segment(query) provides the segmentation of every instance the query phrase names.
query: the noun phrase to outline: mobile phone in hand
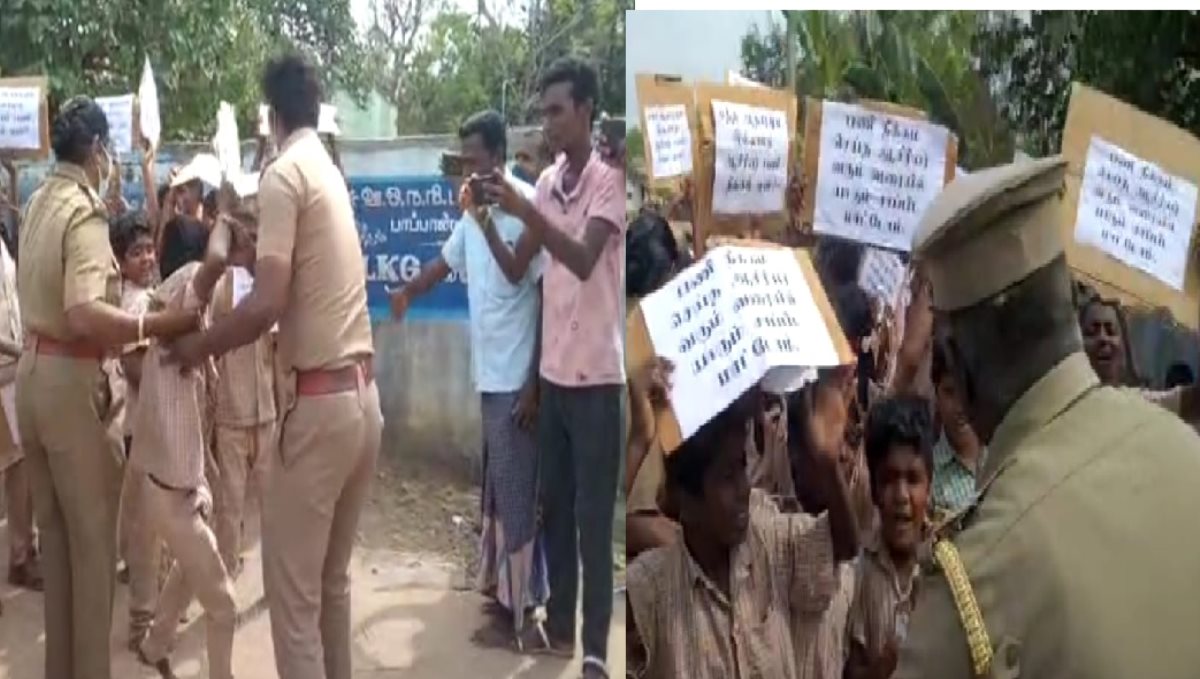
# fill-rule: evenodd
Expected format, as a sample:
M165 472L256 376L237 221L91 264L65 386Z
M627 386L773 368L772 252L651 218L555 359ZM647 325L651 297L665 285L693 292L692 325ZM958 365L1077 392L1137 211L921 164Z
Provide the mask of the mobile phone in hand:
M494 172L482 175L478 174L473 174L469 179L469 186L473 202L477 205L483 206L493 204L487 193L486 189L489 184L494 184L497 178Z

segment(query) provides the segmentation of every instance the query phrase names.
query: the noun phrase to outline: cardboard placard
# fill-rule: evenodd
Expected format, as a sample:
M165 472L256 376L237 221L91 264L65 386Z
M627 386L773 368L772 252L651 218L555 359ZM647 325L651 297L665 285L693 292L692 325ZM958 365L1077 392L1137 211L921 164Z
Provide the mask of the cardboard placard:
M792 177L797 156L796 147L797 101L792 93L767 87L754 87L701 83L696 86L696 104L699 121L698 152L694 185L695 199L694 221L697 256L702 256L709 245L708 240L713 237L726 236L783 242L788 222L786 200L780 211L764 214L726 215L716 214L713 209L714 183L717 174L715 163L717 125L714 116L714 102L745 106L781 113L785 121L788 146L785 163L786 167L785 194Z
M639 73L635 79L638 101L641 108L639 114L644 143L645 176L647 185L652 191L660 191L673 194L679 191L683 182L693 176L697 160L698 123L696 113L694 89L677 76ZM647 112L676 113L681 107L687 124L690 141L688 171L678 175L666 177L658 177L654 175L655 168L651 122L648 118Z
M791 251L807 286L821 321L825 326L838 362L848 364L854 360L854 355L842 331L807 250L797 249ZM641 305L629 314L627 321L626 350L627 364L631 371L643 369L653 360L656 354ZM683 442L683 432L680 422L673 409L669 408L657 413L657 437L664 451L674 451ZM774 243L755 240L722 238L717 237L710 244L715 248L723 245L780 250L788 249Z
M48 79L43 76L28 77L0 78L0 89L9 88L24 90L30 88L36 88L39 92L40 103L38 117L38 124L39 148L0 149L6 157L22 160L43 160L50 157L50 133L48 105L46 97L48 90Z
M821 147L824 101L808 97L805 101L805 111L803 145L803 166L804 188L801 209L801 220L804 232L812 230L816 210L817 194L816 188L821 164ZM928 123L928 115L920 110L892 103L870 100L858 100L850 104L871 112ZM948 131L944 170L942 176L943 185L952 181L956 175L958 158L958 141L953 132Z
M139 107L136 94L97 97L93 99L104 112L108 121L110 142L114 153L119 157L132 155L140 146L141 139Z
M1150 274L1121 262L1097 247L1081 243L1076 237L1078 210L1089 150L1094 137L1193 185L1200 186L1200 140L1173 124L1143 112L1124 102L1081 84L1074 83L1062 140L1062 154L1068 160L1067 189L1060 223L1067 260L1076 276L1094 287L1103 297L1117 299L1124 304L1142 307L1164 307L1181 324L1193 330L1200 330L1200 269L1197 265L1197 240L1193 224L1182 276L1182 290L1176 290Z

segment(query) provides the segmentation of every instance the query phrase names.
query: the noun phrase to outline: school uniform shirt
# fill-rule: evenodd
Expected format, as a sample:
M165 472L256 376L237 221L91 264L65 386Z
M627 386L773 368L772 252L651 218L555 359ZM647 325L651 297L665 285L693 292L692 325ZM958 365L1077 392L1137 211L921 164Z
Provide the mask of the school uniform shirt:
M730 592L728 598L704 573L689 554L683 540L645 552L630 564L628 572L628 601L647 660L642 676L656 678L723 679L734 677L770 679L795 679L803 676L796 667L794 615L819 616L828 608L838 583L828 517L812 518L804 515L780 513L765 492L751 490L749 530L744 541L731 553Z
M122 284L121 301L122 310L132 315L138 316L148 312L152 289L142 287L128 280L124 280ZM123 430L126 437L132 436L134 423L139 401L139 389L134 387L122 373L121 381L125 384L126 394L126 412ZM139 343L135 342L123 346L121 351L123 355L148 347L150 343L148 339Z
M897 569L877 534L875 539L865 547L857 563L856 592L848 626L849 638L872 655L880 654L889 642L893 642L898 650L907 631L908 623L916 598L919 564L916 559L903 573Z
M976 491L976 482L975 471L965 464L955 451L943 430L932 450L933 471L931 498L935 513L942 515L952 514L968 506L974 499ZM984 458L982 450L978 459Z
M209 360L192 370L181 371L179 366L163 362L163 347L156 342L150 345L144 362L140 397L155 407L140 408L135 418L130 464L148 474L154 482L172 489L194 489L204 485L207 437L208 407L207 382L214 371ZM200 310L203 304L194 292L193 280L201 265L194 261L182 267L165 280L153 294L150 305L152 309Z
M537 287L546 266L547 255L541 249L531 261L524 277L515 285L509 282L491 252L482 229L469 211L465 211L442 248L442 258L451 269L465 277L467 284L472 367L475 386L480 393L512 393L520 390L528 379L534 352L541 304ZM490 207L490 218L500 238L510 250L514 250L517 241L525 229L524 223L496 207ZM534 188L507 172L505 179L530 201L534 198Z
M214 424L225 427L252 427L275 422L277 412L274 389L274 332L267 332L254 342L232 350L215 359L218 377L213 388L215 395ZM231 313L235 306L234 297L235 277L250 276L246 270L229 267L214 288L211 312L215 320Z
M0 430L0 472L21 459L15 402L16 359L0 355L0 407L4 425ZM0 240L0 335L18 345L22 345L23 337L20 315L20 307L16 290L16 265L8 250L7 244Z

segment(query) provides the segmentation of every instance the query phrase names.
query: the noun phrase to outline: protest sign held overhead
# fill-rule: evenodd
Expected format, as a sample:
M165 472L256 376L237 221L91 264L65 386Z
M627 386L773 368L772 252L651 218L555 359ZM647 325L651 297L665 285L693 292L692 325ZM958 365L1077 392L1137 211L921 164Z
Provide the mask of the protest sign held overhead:
M217 130L213 140L213 147L223 175L229 177L239 174L241 169L241 153L236 118L233 106L226 102L221 102L217 116Z
M690 86L683 84L679 77L667 75L639 74L635 79L641 110L641 123L645 140L645 161L651 185L672 187L680 180L693 174L695 159L695 126L696 122L694 92Z
M700 123L700 140L695 185L695 244L699 253L703 253L708 239L714 236L757 237L780 242L787 227L787 194L792 175L793 150L796 127L796 100L792 93L761 86L737 86L702 83L696 86L696 102Z
M720 244L653 294L643 298L633 330L648 346L641 351L668 359L676 366L672 379L671 408L658 430L665 450L671 451L748 389L759 384L767 391L783 393L795 390L815 376L815 368L850 363L852 355L806 252L762 243L735 242Z
M139 118L141 136L148 141L152 147L157 148L161 138L161 122L158 93L152 68L148 56L145 61L138 92Z
M132 154L138 136L135 124L135 96L131 94L117 96L103 97L96 97L95 102L104 111L109 127L109 133L113 151L120 156Z
M1097 136L1093 135L1086 158L1075 226L1075 236L1077 241L1097 248L1128 265L1147 273L1178 291L1183 289L1188 250L1196 212L1197 186L1186 179L1172 175L1155 165L1127 152Z
M317 130L319 134L327 134L335 136L339 136L341 133L337 120L337 107L327 104L321 104L319 111L318 126Z
M817 233L900 251L910 251L915 230L924 211L954 172L956 158L954 137L946 128L926 121L863 105L810 100L807 107L806 128L806 167L814 170L815 182L811 176L811 196L806 195L813 230Z
M0 149L15 157L30 159L41 159L49 156L49 132L48 111L45 99L47 80L43 77L24 78L0 78Z
M1101 92L1077 83L1073 86L1062 143L1062 154L1068 159L1067 196L1060 222L1067 259L1076 275L1102 295L1131 305L1150 308L1165 307L1177 321L1194 330L1200 327L1200 276L1195 265L1196 241L1194 236L1200 181L1200 141L1186 131Z

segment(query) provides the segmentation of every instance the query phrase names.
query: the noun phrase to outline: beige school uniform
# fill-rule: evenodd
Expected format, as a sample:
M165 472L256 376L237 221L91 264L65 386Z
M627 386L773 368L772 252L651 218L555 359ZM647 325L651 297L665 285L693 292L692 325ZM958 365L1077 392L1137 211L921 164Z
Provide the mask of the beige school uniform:
M120 304L120 276L109 241L105 209L99 196L89 186L83 168L60 162L30 199L20 233L22 264L16 275L23 325L30 339L18 364L16 397L19 425L36 508L43 557L46 677L101 679L110 677L110 631L115 574L117 505L121 479L120 398L115 396L99 350L85 358L82 349L69 356L50 351L53 342L71 342L80 350L88 339L73 336L66 322L67 309L94 302Z
M9 566L18 565L33 557L36 543L32 495L26 465L20 465L22 458L15 404L16 359L0 355L0 473L4 480L4 497L8 528ZM16 285L16 267L6 245L0 240L0 336L20 345L23 339Z
M259 267L270 260L290 266L292 272L286 307L279 321L276 380L281 412L278 458L272 463L262 509L264 575L277 668L288 679L349 679L351 675L349 565L359 517L368 492L379 449L382 426L378 392L368 367L374 346L366 302L365 273L360 244L346 184L313 129L303 129L292 134L262 178L259 195L260 222L257 252ZM299 393L300 382L323 377L329 380L349 376L349 387L321 395Z
M156 605L161 552L151 520L146 514L145 504L148 491L148 481L144 472L128 464L125 470L120 502L119 528L121 553L129 572L129 607L132 629L148 629ZM151 291L124 280L121 307L127 313L138 315L147 313ZM139 391L126 381L126 411L124 436L131 439L138 410ZM127 345L122 348L122 355L147 348L149 341Z
M208 386L215 373L210 363L183 373L178 366L164 363L162 348L155 343L148 349L143 369L140 394L151 407L141 408L135 420L130 466L148 477L146 500L158 534L163 538L175 560L159 601L153 626L141 649L151 662L165 658L175 637L178 621L195 595L206 611L208 674L214 679L229 679L236 612L233 589L205 516L212 506L205 475L208 422ZM155 291L153 303L171 309L198 310L203 305L193 290L193 280L201 264L191 262L174 273Z
M274 335L270 332L251 344L239 347L217 358L216 405L215 417L216 437L215 458L219 471L214 490L214 529L222 557L229 572L236 573L242 546L242 523L249 482L262 489L266 467L273 453L276 413L274 387ZM212 309L214 320L229 314L234 306L234 269L228 269L215 288Z
M813 676L811 671L797 666L798 658L807 661L811 643L803 651L795 646L802 631L795 626L818 619L829 607L838 587L828 520L797 514L781 514L767 495L758 489L750 491L750 527L745 541L732 552L729 597L713 584L690 556L683 541L647 551L630 564L628 572L628 601L645 657L645 666L634 670L634 675L651 679L724 679L732 677L754 677L764 679L791 679Z

